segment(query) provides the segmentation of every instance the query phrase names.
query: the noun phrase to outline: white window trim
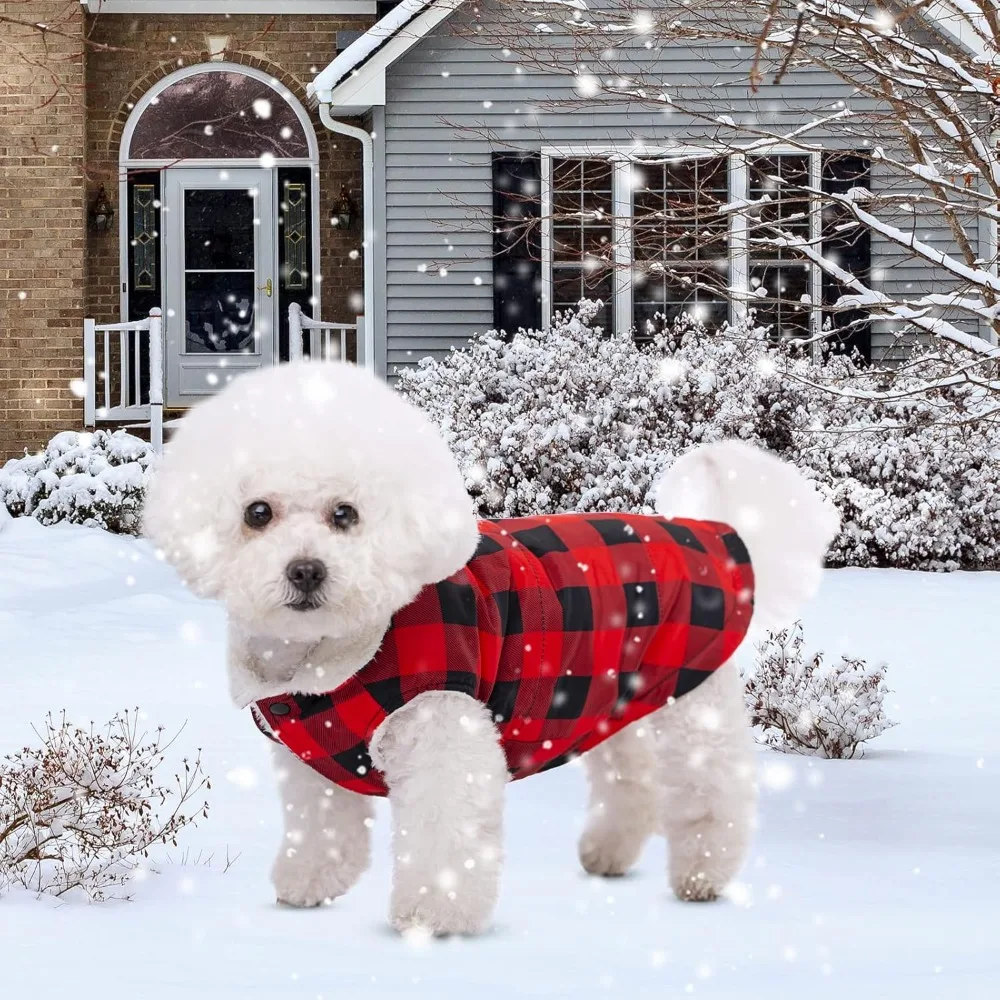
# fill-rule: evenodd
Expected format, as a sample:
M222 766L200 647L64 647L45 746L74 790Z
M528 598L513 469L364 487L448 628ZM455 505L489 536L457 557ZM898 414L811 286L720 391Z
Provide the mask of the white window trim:
M540 167L540 190L542 219L541 232L541 301L542 319L541 324L543 331L548 331L551 325L552 313L553 276L552 267L553 258L552 249L553 242L552 201L552 178L553 156L547 155L543 150Z
M613 248L615 267L613 276L614 284L614 300L613 317L616 336L626 338L630 336L633 325L632 313L633 257L634 253L631 220L633 216L632 164L629 159L619 156L612 161L612 208L614 216Z
M823 299L823 273L820 267L812 265L810 269L810 331L812 338L811 354L814 360L821 361L822 349L820 338L823 315L821 307ZM819 243L822 237L822 220L823 202L821 198L812 197L810 208L810 243L821 250ZM822 191L822 158L820 154L811 152L809 161L810 169L810 185L814 191Z
M238 0L234 3L227 0L81 0L81 4L90 14L167 14L176 15L199 14L257 14L374 15L376 11L376 0Z
M730 271L729 278L731 299L730 321L736 323L745 319L749 309L749 230L745 213L733 212L730 219L729 235L730 241ZM748 195L748 161L745 153L730 154L728 169L730 203L746 202Z
M699 146L678 143L664 146L638 146L629 151L621 147L584 144L545 146L541 148L541 207L542 217L541 248L542 328L550 328L553 277L552 236L552 172L554 160L564 158L607 159L613 164L613 202L615 218L615 299L614 304L615 334L629 337L634 329L632 314L632 265L634 261L631 220L633 211L632 164L648 157L684 155L693 158L726 156L728 160L729 204L748 198L748 158L758 156L800 155L810 157L810 185L820 191L822 180L822 155L826 150L806 149L785 143L758 145L746 150L735 150L730 147ZM732 210L729 228L729 321L734 324L745 318L752 299L749 280L750 260L749 238L746 215ZM814 336L818 333L822 315L822 270L813 264L810 268L810 328ZM810 215L810 241L819 240L822 230L822 199L813 197ZM818 339L812 348L815 354L819 349Z

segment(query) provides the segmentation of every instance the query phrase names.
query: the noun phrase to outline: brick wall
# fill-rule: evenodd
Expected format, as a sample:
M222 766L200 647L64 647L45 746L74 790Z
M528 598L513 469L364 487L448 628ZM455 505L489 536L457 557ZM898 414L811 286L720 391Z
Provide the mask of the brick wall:
M29 3L0 2L0 14L12 20L0 20L0 129L0 460L40 446L54 431L82 425L82 403L70 393L69 382L82 374L82 338L85 238L83 13L77 0L33 0ZM39 30L38 23L50 26L48 31Z
M124 125L133 104L154 83L181 66L208 61L208 36L229 36L224 60L258 68L278 78L306 107L305 85L336 53L337 30L361 30L373 23L370 17L334 17L246 15L220 16L190 15L101 15L87 20L91 47L88 55L87 74L88 109L87 138L88 172L94 184L103 182L117 200L119 146ZM340 234L329 226L329 215L345 182L360 207L362 178L360 144L325 130L315 113L310 112L320 147L320 215L322 294L322 315L329 320L350 320L355 313L348 307L349 294L362 291L363 275L361 253L351 260L350 251L360 251L360 226L352 234ZM117 232L92 235L88 251L86 302L88 313L101 321L119 320L119 253Z
M82 375L82 322L85 314L106 322L120 320L118 231L87 233L86 208L103 183L117 211L119 141L132 104L155 82L181 66L209 60L209 36L229 36L224 59L268 71L306 105L305 83L335 55L337 30L363 30L371 24L371 17L151 15L84 15L77 0L0 0L0 12L26 21L26 27L0 20L0 311L0 460L42 445L54 431L82 427L82 403L70 392L69 383ZM310 111L320 147L320 231L323 317L352 320L351 295L363 291L360 227L344 235L329 226L330 212L345 183L361 209L361 152L358 142L330 134ZM35 23L49 24L52 30L43 34Z

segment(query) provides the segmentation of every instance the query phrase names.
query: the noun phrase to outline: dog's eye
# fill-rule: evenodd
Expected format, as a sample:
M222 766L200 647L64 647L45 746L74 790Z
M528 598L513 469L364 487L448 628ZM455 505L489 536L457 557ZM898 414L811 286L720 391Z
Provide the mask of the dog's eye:
M352 505L344 503L340 503L333 508L330 516L330 520L333 527L339 530L346 530L352 527L358 523L359 517L358 511Z
M246 524L252 528L262 528L268 524L273 518L273 513L269 504L263 501L255 501L246 507L244 513L244 520Z

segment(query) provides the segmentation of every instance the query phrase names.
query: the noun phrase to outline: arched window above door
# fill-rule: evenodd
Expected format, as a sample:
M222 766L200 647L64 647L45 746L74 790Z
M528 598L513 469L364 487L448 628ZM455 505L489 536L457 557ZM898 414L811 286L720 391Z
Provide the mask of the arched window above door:
M257 158L265 154L280 159L305 159L314 156L301 107L288 90L258 71L251 71L235 66L221 67L201 65L173 74L146 95L135 110L122 159L168 161L231 158Z

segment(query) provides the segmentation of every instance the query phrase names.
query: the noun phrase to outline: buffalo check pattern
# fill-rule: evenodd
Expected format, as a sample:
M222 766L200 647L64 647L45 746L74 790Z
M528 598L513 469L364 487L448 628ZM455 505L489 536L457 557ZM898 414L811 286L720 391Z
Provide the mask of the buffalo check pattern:
M694 689L733 654L747 632L752 612L753 575L747 550L737 534L726 524L638 515L565 514L480 522L480 541L475 555L458 573L424 591L396 614L376 656L341 687L324 694L290 694L259 700L255 710L276 738L331 781L360 794L385 795L384 777L373 767L367 747L375 731L388 716L424 691L460 691L489 706L514 780L554 767L592 748L627 725Z

